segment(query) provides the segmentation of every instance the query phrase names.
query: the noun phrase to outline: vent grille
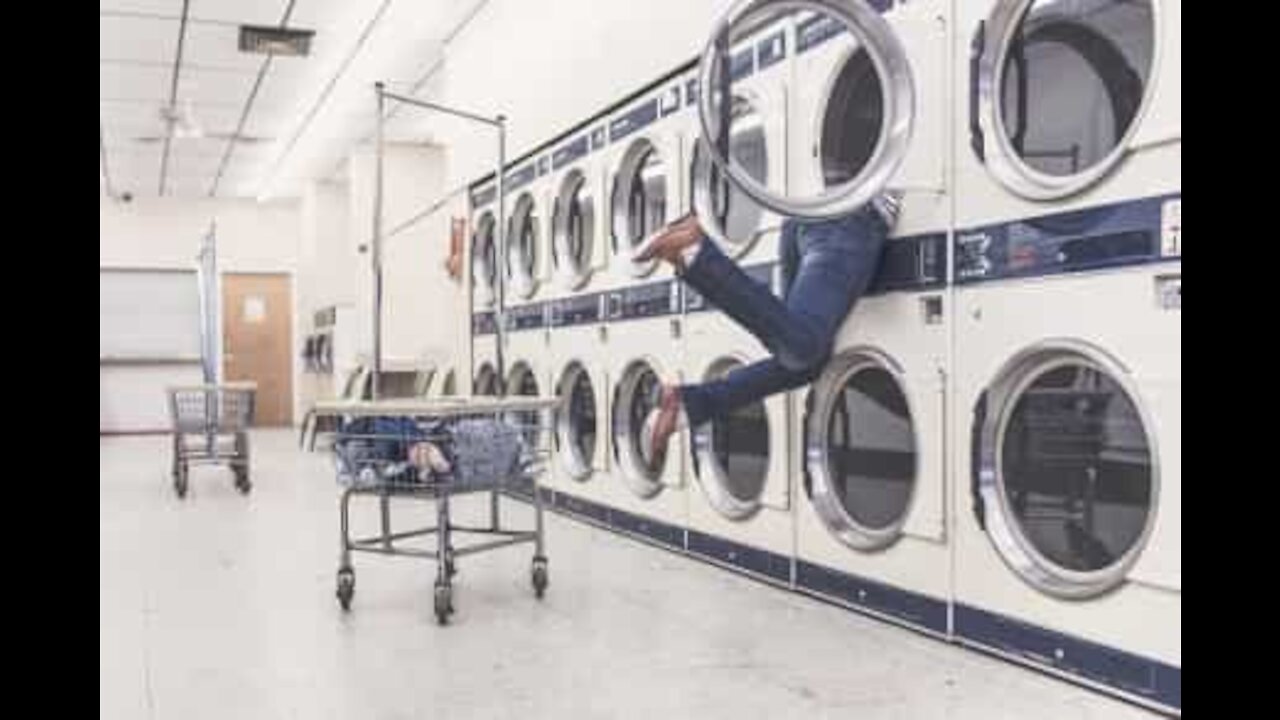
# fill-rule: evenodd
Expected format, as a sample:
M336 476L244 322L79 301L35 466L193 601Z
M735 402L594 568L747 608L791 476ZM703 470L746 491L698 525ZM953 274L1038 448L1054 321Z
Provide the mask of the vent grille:
M274 27L252 26L240 26L239 47L241 52L290 56L304 56L308 54L314 31Z

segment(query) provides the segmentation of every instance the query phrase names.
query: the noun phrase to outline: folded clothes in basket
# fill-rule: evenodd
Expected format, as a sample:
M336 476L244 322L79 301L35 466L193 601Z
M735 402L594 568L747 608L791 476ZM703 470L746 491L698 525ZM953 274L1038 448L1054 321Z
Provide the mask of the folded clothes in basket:
M345 485L368 485L448 481L465 485L498 483L504 484L515 480L523 472L525 450L520 432L506 423L492 419L468 419L422 422L408 418L375 417L355 419L342 423L334 448L338 466L338 481Z

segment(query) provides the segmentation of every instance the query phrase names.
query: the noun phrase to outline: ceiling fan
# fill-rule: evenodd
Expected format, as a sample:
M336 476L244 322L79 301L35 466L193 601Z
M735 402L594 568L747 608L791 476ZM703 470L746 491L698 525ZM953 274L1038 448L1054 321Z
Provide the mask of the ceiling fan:
M163 134L157 135L133 137L134 142L145 144L153 144L173 140L207 139L228 140L249 144L269 142L270 138L239 134L232 132L209 132L195 119L190 101L185 101L180 109L174 106L164 106L159 109L160 118L164 122L165 130Z

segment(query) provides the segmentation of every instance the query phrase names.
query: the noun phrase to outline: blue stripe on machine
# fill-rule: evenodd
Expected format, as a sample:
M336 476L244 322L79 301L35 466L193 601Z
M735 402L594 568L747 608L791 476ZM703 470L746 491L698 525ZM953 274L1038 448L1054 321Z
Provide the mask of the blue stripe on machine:
M764 550L744 545L689 529L687 536L687 548L691 553L724 563L786 583L790 581L791 567L791 558Z
M945 601L840 572L835 570L803 561L797 561L796 570L797 586L817 594L844 601L854 606L872 610L898 619L904 622L941 633L947 633L947 605Z
M609 123L609 142L615 142L652 123L659 118L659 103L658 98L654 97L634 108L622 116L615 119Z
M991 648L1023 659L1030 663L1047 667L1105 685L1164 706L1181 710L1181 669L1160 662L1028 624L962 604L955 604L955 632L960 639Z

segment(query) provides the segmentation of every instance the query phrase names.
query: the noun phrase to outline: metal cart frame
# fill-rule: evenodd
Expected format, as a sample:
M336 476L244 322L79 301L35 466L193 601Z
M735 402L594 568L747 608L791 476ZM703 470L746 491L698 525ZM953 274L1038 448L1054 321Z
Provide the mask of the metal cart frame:
M232 468L236 490L247 495L251 489L250 474L250 449L248 431L253 419L256 384L251 382L228 383L172 387L167 391L172 422L172 458L171 473L175 491L179 498L186 498L189 482L189 466L193 464L223 464ZM192 443L193 436L203 437L203 442Z
M423 558L436 561L436 578L434 586L434 612L438 623L444 625L454 612L452 577L457 573L457 558L525 543L534 544L530 578L536 597L542 599L549 582L544 537L544 520L539 478L549 449L550 415L561 404L558 398L516 397L503 399L486 397L368 401L339 401L316 404L316 415L343 418L407 418L417 420L492 416L500 418L537 415L536 441L531 449L534 471L529 473L535 517L533 529L515 529L502 527L498 497L511 486L500 479L463 484L447 478L437 482L403 483L386 482L369 485L353 485L344 489L339 500L340 534L339 566L336 577L336 596L343 611L349 611L356 587L352 553L362 553ZM403 498L436 503L436 522L431 526L393 532L390 511L391 498ZM489 526L481 527L453 523L449 503L454 495L489 493ZM380 532L367 537L352 537L350 522L350 503L355 496L372 496L379 500ZM406 540L435 537L434 549L403 546ZM454 533L489 539L458 546L454 541Z

